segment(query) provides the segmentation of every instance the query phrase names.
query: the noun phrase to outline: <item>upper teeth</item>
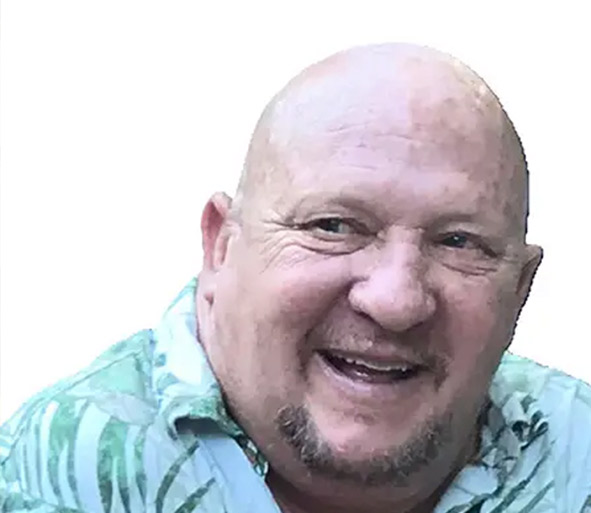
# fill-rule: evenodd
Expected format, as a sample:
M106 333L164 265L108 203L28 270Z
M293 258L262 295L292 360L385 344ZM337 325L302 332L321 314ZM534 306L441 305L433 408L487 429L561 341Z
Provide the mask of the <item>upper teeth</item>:
M381 371L390 371L407 372L412 368L408 365L402 364L394 365L382 363L369 362L365 360L343 357L346 362L350 364L362 365L371 369Z

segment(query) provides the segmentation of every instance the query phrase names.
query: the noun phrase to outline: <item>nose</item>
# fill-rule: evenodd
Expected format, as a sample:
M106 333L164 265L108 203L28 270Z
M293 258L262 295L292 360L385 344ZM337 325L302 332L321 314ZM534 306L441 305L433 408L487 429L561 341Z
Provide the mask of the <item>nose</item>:
M370 262L366 269L354 283L349 292L349 300L354 310L368 316L385 329L396 332L402 332L410 329L428 320L434 314L436 307L435 297L427 282L427 277L419 249L405 244L376 256L375 262Z

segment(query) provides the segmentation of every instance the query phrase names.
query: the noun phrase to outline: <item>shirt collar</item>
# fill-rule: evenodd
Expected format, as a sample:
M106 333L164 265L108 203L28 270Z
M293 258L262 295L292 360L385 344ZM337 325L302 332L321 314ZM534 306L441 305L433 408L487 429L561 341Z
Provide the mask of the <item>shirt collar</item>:
M517 381L524 379L514 370L523 359L506 352L490 386L487 409L484 413L481 431L479 452L472 462L462 469L439 503L435 512L446 511L460 504L469 504L473 507L499 494L522 459L524 452L528 451L530 461L544 461L546 452L545 444L533 444L548 431L548 421L535 398L531 394L520 391L521 387Z
M251 460L256 459L261 469L267 467L261 455L243 431L231 417L226 409L221 390L210 366L205 353L197 338L196 303L197 278L193 278L180 293L165 313L155 333L155 349L153 355L152 386L157 399L159 415L164 419L170 432L175 433L177 420L184 418L212 420L227 434L236 438L250 455ZM545 433L548 427L546 418L531 395L520 392L504 370L520 358L506 353L493 379L489 394L489 406L484 418L479 454L472 464L467 467L473 470L469 473L461 472L456 481L464 491L483 496L503 485L519 460L522 452L537 438Z
M482 434L482 442L479 458L482 464L497 470L503 482L519 460L521 453L548 430L548 420L531 391L526 392L522 390L527 387L520 386L516 381L522 381L525 377L513 371L514 364L519 363L522 359L510 353L506 353L493 379L489 392L491 406L488 410L486 420Z
M211 419L225 432L232 436L240 436L245 434L229 415L225 407L220 387L215 377L202 347L197 338L196 308L195 296L197 288L197 278L193 278L179 294L165 313L155 332L155 347L153 359L152 388L156 396L159 416L165 420L169 430L174 434L176 430L175 424L180 418Z

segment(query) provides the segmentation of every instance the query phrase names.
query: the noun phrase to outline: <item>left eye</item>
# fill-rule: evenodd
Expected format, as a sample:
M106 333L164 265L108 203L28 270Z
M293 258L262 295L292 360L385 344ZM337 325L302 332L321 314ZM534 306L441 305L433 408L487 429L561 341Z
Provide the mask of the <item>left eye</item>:
M440 240L440 243L448 247L463 249L470 245L474 246L470 239L466 234L459 233L455 233L446 236Z
M439 241L440 244L451 249L461 249L471 251L478 251L488 257L493 257L497 256L494 250L493 250L477 236L475 236L467 233L458 232L444 235Z

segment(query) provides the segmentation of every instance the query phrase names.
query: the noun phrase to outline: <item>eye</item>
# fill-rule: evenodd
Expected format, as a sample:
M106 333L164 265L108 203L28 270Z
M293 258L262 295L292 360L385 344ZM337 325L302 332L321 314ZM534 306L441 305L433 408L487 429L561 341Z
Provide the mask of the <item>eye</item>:
M331 217L329 218L323 218L311 222L306 225L307 228L317 230L328 233L340 235L345 235L355 233L358 231L353 227L351 222L341 218L335 217Z
M448 247L462 249L466 248L470 243L469 237L463 233L455 233L444 236L444 238L440 240L441 244Z
M370 232L363 224L358 222L353 219L337 217L326 217L324 218L320 218L303 223L297 226L301 230L303 230L327 237L333 237L353 235L366 235Z
M451 249L456 249L468 251L480 252L484 255L492 258L496 256L496 254L479 236L463 232L453 232L455 233L446 234L438 240L439 244Z

